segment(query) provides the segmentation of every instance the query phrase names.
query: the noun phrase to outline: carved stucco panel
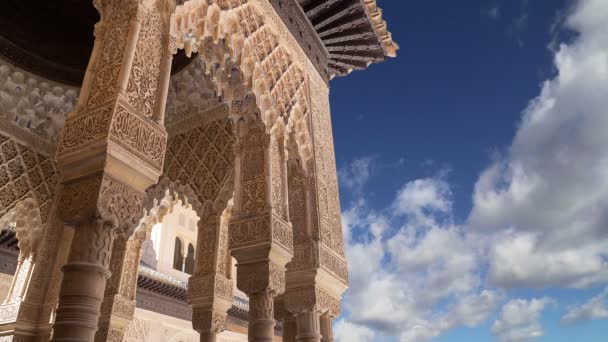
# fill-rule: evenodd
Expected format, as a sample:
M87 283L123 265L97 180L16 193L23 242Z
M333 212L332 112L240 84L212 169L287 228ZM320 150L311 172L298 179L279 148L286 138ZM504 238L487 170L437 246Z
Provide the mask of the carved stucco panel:
M0 217L4 215L15 206L18 202L30 197L36 200L39 205L40 211L40 216L43 223L46 222L55 191L58 177L55 165L52 158L38 153L27 147L19 143L14 139L0 134Z

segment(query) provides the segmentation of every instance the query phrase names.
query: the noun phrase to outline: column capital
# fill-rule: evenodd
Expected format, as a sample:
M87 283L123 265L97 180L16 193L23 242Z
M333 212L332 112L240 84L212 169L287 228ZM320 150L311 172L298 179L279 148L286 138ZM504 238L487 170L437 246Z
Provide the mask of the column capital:
M138 224L142 214L143 207L144 193L128 186L102 173L98 173L88 177L79 179L66 183L62 192L59 205L59 216L66 222L73 225L95 225L129 237Z

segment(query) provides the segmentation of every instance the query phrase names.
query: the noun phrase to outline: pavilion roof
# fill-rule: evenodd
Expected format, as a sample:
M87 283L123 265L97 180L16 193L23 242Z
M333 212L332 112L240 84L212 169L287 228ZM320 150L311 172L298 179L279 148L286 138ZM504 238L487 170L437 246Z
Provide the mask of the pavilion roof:
M375 0L298 0L299 4L324 45L329 55L328 65L330 77L347 75L354 70L363 70L373 63L383 62L387 57L396 57L396 53L399 48L398 44L393 41L392 37L382 16L382 11Z

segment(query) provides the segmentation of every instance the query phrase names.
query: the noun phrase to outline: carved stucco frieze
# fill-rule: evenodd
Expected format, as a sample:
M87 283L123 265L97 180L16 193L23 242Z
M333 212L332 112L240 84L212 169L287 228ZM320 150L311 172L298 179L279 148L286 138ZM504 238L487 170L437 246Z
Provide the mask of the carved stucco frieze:
M114 114L109 132L110 140L125 148L135 154L159 170L163 169L162 168L167 140L167 135L164 129L155 123L139 115L137 111L129 111L128 108L119 104L117 109Z

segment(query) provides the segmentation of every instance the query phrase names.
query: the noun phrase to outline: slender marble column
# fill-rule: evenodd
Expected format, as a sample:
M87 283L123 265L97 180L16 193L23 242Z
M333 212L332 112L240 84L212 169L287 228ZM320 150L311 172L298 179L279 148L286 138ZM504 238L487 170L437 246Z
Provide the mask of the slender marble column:
M283 342L296 342L297 332L297 327L295 319L292 317L288 318L290 319L286 319L283 325Z
M64 273L59 302L56 312L56 316L52 341L93 341L97 327L101 304L103 299L106 281L109 277L109 265L114 233L114 229L101 220L96 220L92 222L75 227L75 234L68 262L63 268Z
M295 314L296 321L297 325L297 334L296 338L298 342L320 342L321 340L319 314L317 311L312 310Z
M217 334L214 332L208 332L206 333L201 333L200 336L200 341L203 342L216 342L217 338Z
M332 319L329 315L325 314L321 316L320 321L321 330L322 338L321 342L334 342L332 326Z
M275 321L273 315L273 293L267 290L266 291L258 292L249 294L250 307L249 316L249 341L256 342L270 342L274 341L274 333Z

